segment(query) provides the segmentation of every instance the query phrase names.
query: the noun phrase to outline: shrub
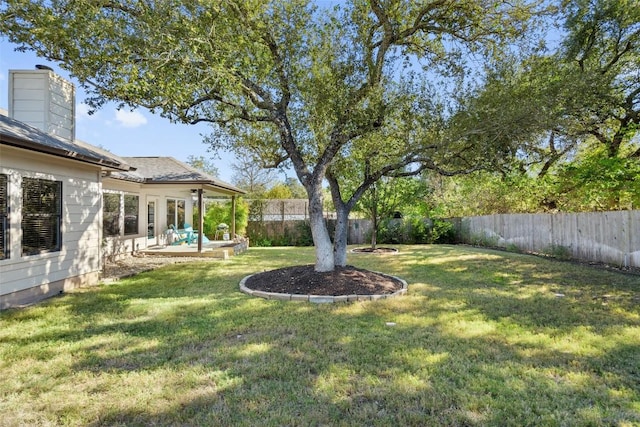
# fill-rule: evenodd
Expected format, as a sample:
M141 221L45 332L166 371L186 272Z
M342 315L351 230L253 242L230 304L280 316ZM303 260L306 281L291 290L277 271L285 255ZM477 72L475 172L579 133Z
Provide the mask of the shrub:
M294 246L313 246L313 238L311 230L310 221L305 221L303 222L298 222L295 227L296 236L297 238Z
M434 219L432 223L431 239L430 243L448 244L455 243L456 240L455 235L455 228L452 222L440 219Z
M552 244L543 251L543 253L549 256L562 260L570 260L572 257L572 253L571 248L563 245Z
M420 216L411 216L400 219L395 218L382 221L378 230L377 239L378 243L387 244L416 244L439 243L455 243L455 229L453 223L440 219L435 219L431 220Z
M251 242L252 246L313 246L313 240L309 221L297 221L293 224L289 223L285 226L281 226L278 222L275 226L273 222L267 223L260 221L252 221L248 228L248 236Z
M482 234L475 234L470 237L470 242L472 245L486 247L494 247L492 248L498 247L499 237L497 236L492 236L483 232Z
M210 238L214 238L218 225L222 223L227 224L232 224L232 202L231 200L221 203L216 202L209 205L205 213L203 230L205 235ZM235 222L236 226L235 233L241 235L245 234L248 221L249 208L246 202L239 197L236 201ZM194 211L194 224L197 224L197 213Z
M252 239L251 240L251 245L257 247L269 247L273 246L271 240L265 237L260 237Z
M432 224L429 219L420 217L409 217L402 223L405 227L404 235L407 236L406 243L413 244L419 244L432 243Z
M378 228L377 238L376 239L378 243L385 244L401 244L404 240L402 236L403 228L401 219L392 218L381 221L381 222Z

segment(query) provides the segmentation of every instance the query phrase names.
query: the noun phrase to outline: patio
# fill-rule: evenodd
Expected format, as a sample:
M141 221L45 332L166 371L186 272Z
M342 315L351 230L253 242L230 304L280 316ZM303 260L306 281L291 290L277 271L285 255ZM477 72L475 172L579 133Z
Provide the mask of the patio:
M249 244L248 239L240 241L229 241L221 240L211 241L202 244L202 251L198 251L198 243L171 245L161 245L151 246L143 250L138 251L142 254L158 256L179 257L206 257L228 259L230 256L237 255L248 250Z

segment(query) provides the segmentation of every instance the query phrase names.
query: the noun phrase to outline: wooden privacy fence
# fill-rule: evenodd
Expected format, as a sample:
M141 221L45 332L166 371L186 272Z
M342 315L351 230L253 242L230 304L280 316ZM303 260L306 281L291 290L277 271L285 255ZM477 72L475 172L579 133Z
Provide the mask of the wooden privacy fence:
M250 208L247 234L253 242L263 242L267 241L277 244L303 244L309 240L310 235L305 226L309 220L309 212L308 199L257 199L248 201ZM362 219L350 219L349 224L348 244L363 244L370 236L372 227L371 221ZM331 232L335 226L335 212L328 211L323 214Z
M506 214L460 218L454 220L458 239L464 243L478 244L508 248L513 247L526 252L558 254L576 259L626 267L640 268L640 210L626 211L553 214Z
M272 221L287 221L306 220L309 218L308 207L308 201L305 199L266 199L262 200L249 200L250 206L253 206L252 212L253 220L269 222Z
M300 240L302 232L302 227L309 221L299 220L280 220L276 221L248 221L247 233L253 242L257 239L265 239L277 242L282 242L283 235L292 244L297 244ZM361 219L350 219L348 227L348 244L363 244L367 243L371 236L372 224L371 220ZM331 232L335 226L335 220L328 219L328 226Z
M266 222L273 221L295 221L299 220L304 221L309 219L309 201L305 199L247 199L250 207L250 221L262 221ZM323 216L327 219L335 219L336 215L334 211L326 211Z

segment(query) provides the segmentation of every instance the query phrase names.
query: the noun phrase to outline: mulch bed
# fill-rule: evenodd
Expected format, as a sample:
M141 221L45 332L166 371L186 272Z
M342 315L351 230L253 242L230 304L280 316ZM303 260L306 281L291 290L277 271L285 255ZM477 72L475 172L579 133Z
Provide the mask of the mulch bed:
M394 248L384 247L376 247L375 249L370 247L364 247L362 248L355 248L350 252L357 253L362 253L383 254L387 254L396 253L399 251L398 250Z
M401 289L403 285L398 279L378 273L350 266L342 267L337 267L331 272L316 272L313 265L290 267L258 273L248 278L245 285L249 289L268 292L291 294L336 296L343 295L372 295L391 294Z

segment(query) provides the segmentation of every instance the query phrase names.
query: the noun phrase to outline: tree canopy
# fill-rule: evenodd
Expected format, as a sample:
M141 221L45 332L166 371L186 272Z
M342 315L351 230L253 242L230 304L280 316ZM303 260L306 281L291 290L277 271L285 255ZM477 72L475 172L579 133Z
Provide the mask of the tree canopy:
M199 156L189 155L187 159L187 163L194 168L206 173L214 177L219 177L219 172L218 168L214 165L212 160L208 159L203 156Z
M255 154L245 149L236 150L235 160L230 166L233 171L232 179L232 183L237 186L246 190L248 198L261 198L267 190L276 181L275 170L263 168L260 164L260 160L256 158Z
M316 250L316 270L325 271L346 263L346 227L348 214L365 191L383 176L404 176L429 168L445 173L475 170L502 153L485 141L451 135L446 100L453 88L488 58L498 57L517 39L526 35L532 18L540 11L537 0L496 1L492 0L351 0L327 10L305 0L140 1L10 0L0 7L0 30L12 41L58 63L79 79L91 95L87 103L96 109L110 99L130 107L143 106L173 121L213 124L213 134L208 140L214 148L249 149L264 165L277 166L289 162L308 195L312 233ZM327 179L338 218L333 244L322 215L322 185ZM346 174L358 175L360 183L347 193L341 181Z
M640 2L624 0L564 0L558 16L563 31L557 47L518 58L511 55L495 59L484 83L465 94L465 99L452 118L456 132L461 138L470 136L504 152L493 168L500 176L492 176L485 173L468 180L461 178L446 192L448 201L459 206L447 208L456 215L483 214L506 212L616 210L640 206L640 143L638 128L640 121Z

